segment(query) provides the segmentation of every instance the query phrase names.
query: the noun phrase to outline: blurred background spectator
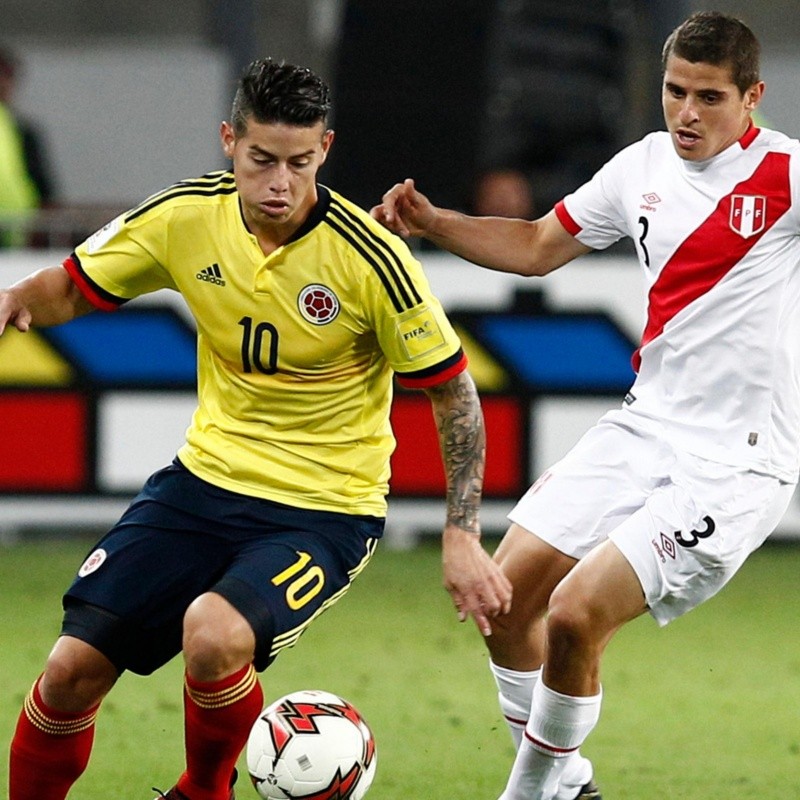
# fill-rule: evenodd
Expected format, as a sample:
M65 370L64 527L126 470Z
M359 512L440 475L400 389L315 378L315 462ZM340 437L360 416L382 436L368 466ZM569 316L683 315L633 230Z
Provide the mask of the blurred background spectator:
M28 242L23 224L27 213L50 203L53 198L53 181L41 133L30 121L19 116L14 107L13 100L20 69L18 57L9 47L0 45L0 213L9 218L6 229L0 233L0 246L17 246Z
M21 116L16 111L14 105L14 93L20 77L20 72L23 67L18 56L7 46L0 45L0 101L10 112L14 118L21 138L26 171L36 188L39 204L46 206L55 200L55 180L43 134L38 125L31 120Z

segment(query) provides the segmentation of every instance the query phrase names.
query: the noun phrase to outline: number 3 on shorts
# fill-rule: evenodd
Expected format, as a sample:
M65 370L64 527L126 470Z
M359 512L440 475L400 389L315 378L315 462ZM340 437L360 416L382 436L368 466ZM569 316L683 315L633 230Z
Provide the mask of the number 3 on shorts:
M293 610L299 610L314 598L322 589L325 583L325 575L321 567L317 565L309 565L312 557L308 552L296 551L298 557L295 562L271 579L271 583L277 587L287 583L285 594L287 605Z

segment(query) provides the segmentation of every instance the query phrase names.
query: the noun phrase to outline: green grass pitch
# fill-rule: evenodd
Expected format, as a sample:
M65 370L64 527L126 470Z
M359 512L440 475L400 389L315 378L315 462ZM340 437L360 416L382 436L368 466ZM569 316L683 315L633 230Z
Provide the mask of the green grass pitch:
M625 628L611 643L603 665L604 705L600 722L583 749L593 759L605 800L705 800L709 797L735 797L739 800L800 797L800 546L769 545L753 555L733 582L716 598L662 630L646 617ZM429 542L409 552L379 551L347 596L311 627L295 649L285 652L261 678L267 702L297 688L322 688L337 692L355 703L370 722L378 743L378 774L368 797L378 800L480 798L494 800L502 790L513 754L510 737L500 717L481 639L470 623L458 625L441 583L438 546ZM181 661L176 659L149 679L125 674L101 709L92 761L70 799L151 800L150 786L170 787L182 768ZM0 739L6 752L23 698L42 666L60 625L59 597L89 547L88 541L33 541L0 550L0 643ZM257 797L244 778L238 790L241 800ZM7 755L0 762L0 781L7 784Z

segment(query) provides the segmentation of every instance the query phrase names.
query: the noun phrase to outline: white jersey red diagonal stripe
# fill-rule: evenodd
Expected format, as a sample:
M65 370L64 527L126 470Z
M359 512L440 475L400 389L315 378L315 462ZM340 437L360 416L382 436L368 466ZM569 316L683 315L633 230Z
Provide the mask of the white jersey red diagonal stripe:
M788 209L791 203L788 169L789 155L784 153L768 153L751 177L737 185L731 194L722 197L713 213L679 247L664 267L649 292L648 317L641 343L642 347L661 333L665 324L687 305L709 290L732 269ZM758 231L746 238L731 226L731 218L734 213L733 202L737 204L739 218L749 201L757 196L765 204L765 212ZM638 350L634 356L634 368L637 372L641 361Z
M800 143L779 133L751 128L740 141L706 162L687 162L678 157L667 132L653 133L619 153L590 181L557 205L556 212L565 229L589 247L603 249L626 235L633 240L644 276L648 302L646 327L634 361L638 373L625 410L655 427L685 449L704 458L752 468L792 481L797 480L800 449L800 188Z

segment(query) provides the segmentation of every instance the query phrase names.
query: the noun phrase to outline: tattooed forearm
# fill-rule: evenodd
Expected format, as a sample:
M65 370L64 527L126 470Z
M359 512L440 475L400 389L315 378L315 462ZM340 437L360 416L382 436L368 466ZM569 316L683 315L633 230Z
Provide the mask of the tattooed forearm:
M476 389L469 374L464 372L444 384L428 389L427 393L432 401L447 481L447 522L470 531L479 532L479 509L483 483L485 459L485 432L481 407Z

